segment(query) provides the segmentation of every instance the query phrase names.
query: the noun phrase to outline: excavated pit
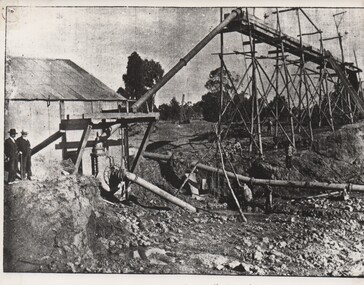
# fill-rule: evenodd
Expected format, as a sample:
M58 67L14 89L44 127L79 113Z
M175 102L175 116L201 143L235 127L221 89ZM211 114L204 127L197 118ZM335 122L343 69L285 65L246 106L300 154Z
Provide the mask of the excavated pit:
M355 276L364 274L364 270L357 256L364 254L361 239L364 221L362 196L345 201L325 199L304 200L292 203L279 197L300 197L310 195L314 192L303 189L275 188L275 211L270 216L257 209L264 192L262 188L252 185L254 201L249 204L241 200L242 210L247 211L248 223L242 225L237 214L229 210L229 199L220 200L211 193L199 202L182 192L177 196L202 210L195 214L188 213L139 186L133 185L129 203L111 203L100 198L99 181L91 177L76 175L68 175L73 169L70 162L46 162L40 154L36 162L38 181L24 181L10 186L6 185L4 191L4 272L13 272L172 273L267 275L324 276L346 275ZM364 183L363 158L363 137L364 123L344 127L331 134L320 135L312 150L298 150L294 155L292 171L285 169L284 150L267 152L264 161L251 161L248 155L236 156L233 161L238 173L264 178ZM174 193L183 179L184 172L190 168L189 162L207 153L208 141L192 146L184 143L179 146L177 142L170 148L155 149L156 152L174 151L176 159L173 165L141 158L136 174L170 193ZM214 165L216 156L207 154L204 163ZM207 178L207 174L202 171L197 174L198 179ZM336 142L343 151L332 150ZM205 258L212 257L214 262L204 262ZM323 228L322 232L317 232L316 228Z

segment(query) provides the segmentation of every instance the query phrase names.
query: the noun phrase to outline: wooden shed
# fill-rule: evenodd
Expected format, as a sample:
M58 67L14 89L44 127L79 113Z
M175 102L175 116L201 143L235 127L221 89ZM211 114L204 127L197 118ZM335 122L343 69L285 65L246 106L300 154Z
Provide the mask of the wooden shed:
M116 109L121 106L125 107L128 103L126 99L114 91L92 75L70 60L66 59L48 59L17 57L8 57L6 61L6 70L4 128L4 134L7 138L9 129L14 128L19 132L23 129L29 132L28 138L33 146L38 144L59 130L60 121L68 116L78 115L85 113L100 113L105 110ZM41 152L50 157L61 157L60 151L56 151L54 146L50 145ZM67 134L72 139L80 140L81 133L76 131L72 134Z

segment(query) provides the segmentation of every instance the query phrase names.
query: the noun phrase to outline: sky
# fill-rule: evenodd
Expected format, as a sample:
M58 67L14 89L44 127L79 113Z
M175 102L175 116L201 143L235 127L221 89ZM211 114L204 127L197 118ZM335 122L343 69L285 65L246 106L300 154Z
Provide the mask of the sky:
M69 59L99 79L115 91L124 84L121 77L126 71L128 56L135 50L143 58L153 59L161 63L165 73L184 56L206 35L220 22L220 8L112 7L11 7L8 13L7 21L6 52L8 56L22 56L27 57ZM187 101L197 102L207 91L204 86L211 70L218 68L220 64L218 56L212 54L220 51L220 39L218 35L157 93L156 104L168 103L174 96L180 101L184 93ZM360 67L364 67L364 54L362 49L364 45L363 24L364 9L312 9L306 8L306 12L317 26L324 32L324 38L337 35L332 14L345 11L340 30L344 37L344 50L346 61L354 62L353 51L355 48ZM242 41L248 38L237 33L224 34L224 52L242 51ZM295 37L299 33L295 12L281 14L282 31ZM225 56L226 64L230 71L242 74L244 69L244 58L240 56ZM271 8L258 8L254 11L256 16L263 19L265 13L270 16L264 21L274 26L276 21ZM326 41L326 47L339 57L339 47L337 41ZM304 33L314 31L312 26L301 14L302 29ZM318 47L318 36L305 37L308 42ZM260 55L265 55L269 47L265 46L257 48ZM271 63L263 62L267 69L272 69ZM224 8L223 13L229 13L233 8Z

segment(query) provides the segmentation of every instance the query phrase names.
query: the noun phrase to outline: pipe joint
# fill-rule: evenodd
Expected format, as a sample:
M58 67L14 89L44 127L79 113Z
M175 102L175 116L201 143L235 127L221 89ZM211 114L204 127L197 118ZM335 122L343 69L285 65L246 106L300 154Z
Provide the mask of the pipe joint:
M182 61L183 66L186 66L188 62L185 58L181 58L180 61L181 63Z
M353 189L353 184L352 183L348 183L345 190L348 192L346 193L350 193Z

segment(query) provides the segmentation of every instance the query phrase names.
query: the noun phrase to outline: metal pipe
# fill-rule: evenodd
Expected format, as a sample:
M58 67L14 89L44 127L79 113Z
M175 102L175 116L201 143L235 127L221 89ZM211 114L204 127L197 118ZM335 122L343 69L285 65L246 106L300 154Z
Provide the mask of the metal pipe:
M121 127L121 124L118 123L118 124L111 125L111 126L104 130L100 136L98 137L98 141L105 141L114 133Z
M192 213L198 212L197 211L197 209L191 205L176 197L170 194L156 186L145 180L139 177L133 173L126 171L125 175L127 179L137 184L159 196L164 199Z
M227 176L231 178L236 179L245 183L249 183L253 185L267 185L281 187L291 187L302 188L315 189L338 190L342 190L346 189L350 191L359 192L364 192L364 185L353 184L335 183L314 182L294 181L279 180L265 179L258 179L245 176L226 171ZM210 172L224 174L223 170L209 166L199 163L193 162L192 164L193 166L197 165L197 168Z
M149 90L136 102L132 106L133 112L137 112L141 105L147 101L154 94L162 87L181 69L204 47L232 21L242 14L241 8L240 10L239 8L232 11L231 14L226 17L225 20L218 25L193 48L185 57L181 58L179 62L170 70Z

